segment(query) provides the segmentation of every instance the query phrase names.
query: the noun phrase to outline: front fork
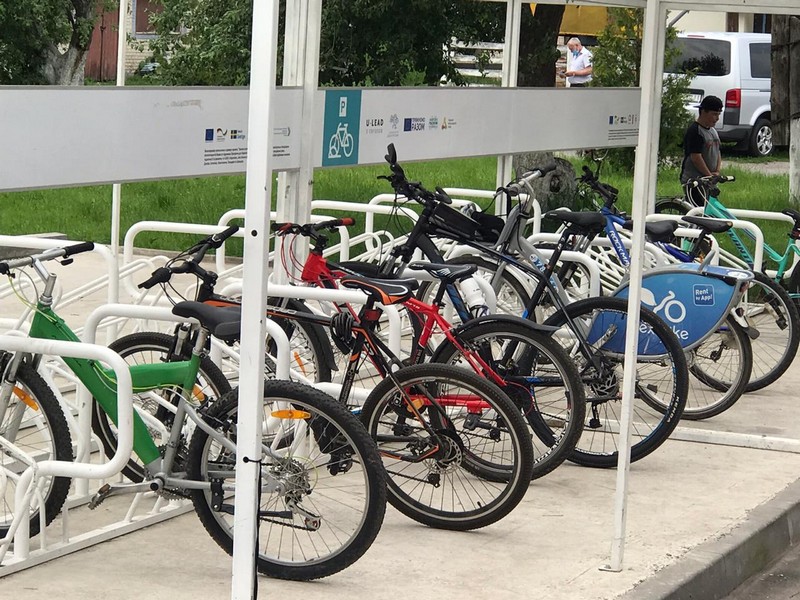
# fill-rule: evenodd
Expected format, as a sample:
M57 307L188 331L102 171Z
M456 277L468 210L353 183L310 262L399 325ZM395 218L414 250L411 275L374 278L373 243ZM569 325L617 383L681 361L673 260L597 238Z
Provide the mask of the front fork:
M11 441L14 441L22 423L25 410L25 403L21 401L17 403L16 411L6 423L6 414L11 403L13 394L16 387L16 380L17 372L24 358L24 354L19 352L12 355L4 352L0 358L0 369L3 373L2 384L0 384L0 434Z

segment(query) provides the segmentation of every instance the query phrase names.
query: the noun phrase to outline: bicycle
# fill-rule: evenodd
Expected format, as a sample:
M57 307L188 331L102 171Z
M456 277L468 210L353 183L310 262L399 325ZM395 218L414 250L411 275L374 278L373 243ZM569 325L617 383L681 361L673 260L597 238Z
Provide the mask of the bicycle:
M794 222L785 250L782 255L765 243L763 248L767 258L777 263L777 270L774 277L769 277L762 268L754 268L754 258L741 236L734 228L723 231L730 239L742 259L730 261L734 266L747 265L754 273L754 280L742 301L748 323L760 335L750 340L754 350L753 374L745 392L761 389L777 380L791 365L800 343L800 269L794 269L786 282L786 275L793 257L800 256L800 248L794 242L800 238L800 212L787 208L782 213L793 218ZM736 219L720 201L718 184L736 180L729 176L713 176L692 181L688 184L704 199L704 216L729 220ZM685 199L663 198L656 202L656 212L666 214L686 214L696 206ZM734 258L722 251L723 258Z
M745 313L738 299L741 292L740 285L727 286L711 279L724 279L732 273L739 280L740 270L725 271L708 267L709 254L696 272L707 280L696 279L682 268L665 266L648 269L643 275L642 299L678 333L683 348L689 353L690 371L703 386L692 385L684 414L687 419L703 419L717 415L731 407L745 391L750 379L753 361L751 338L758 337L743 317ZM581 237L574 239L573 248L582 252L587 252L592 241L603 230L609 240L613 255L626 271L630 265L630 257L617 227L630 228L631 222L616 209L617 190L599 181L596 174L584 165L580 183L597 195L592 197L599 210L597 222ZM725 231L733 225L729 222L689 218L701 231L688 253L662 240L671 240L678 223L674 221L645 225L654 245L673 260L685 265L693 264L703 248L711 231ZM680 294L682 289L706 289L713 296L706 302ZM570 280L575 271L575 264L565 263L558 273L562 281ZM611 295L623 294L627 284L623 283L612 291ZM729 308L728 317L717 309ZM708 388L724 393L720 397ZM666 278L670 281L665 285L661 282Z
M547 334L528 320L504 315L481 316L454 329L442 315L443 297L447 285L465 282L475 271L477 267L412 262L409 266L412 270L424 270L441 282L437 295L428 303L412 297L402 302L412 326L413 338L409 355L403 362L410 364L419 364L426 361L459 364L487 378L500 387L524 413L534 435L534 465L533 478L541 477L556 468L573 449L581 433L585 412L585 400L577 371L567 355ZM353 219L345 218L303 225L292 223L272 223L272 229L281 240L280 254L285 268L289 259L303 267L300 279L303 283L336 290L339 280L349 275L377 276L377 269L374 265L352 261L338 263L323 257L329 241L324 231L354 225ZM302 266L296 259L292 242L285 243L290 234L296 240L302 236L314 241ZM334 332L333 341L344 351L343 342ZM437 332L442 341L433 350L432 341ZM348 305L337 305L337 311L353 311ZM513 345L513 351L506 352Z
M493 383L451 365L426 365L406 366L375 333L382 314L381 305L400 304L408 299L416 285L414 280L379 280L348 276L340 281L343 286L359 290L367 294L367 301L358 313L347 311L331 316L274 307L267 309L271 317L325 328L348 357L339 398L341 404L357 411L377 443L385 464L389 502L404 514L426 525L448 529L465 530L486 526L504 517L522 500L533 472L533 450L522 414L506 395ZM158 269L142 286L168 285L172 268L189 270L201 280L203 306L216 305L219 299L212 288L217 277L202 269L197 269L195 257L175 266ZM383 381L370 393L362 407L348 402L363 364L370 361ZM384 420L397 419L389 434L384 432ZM329 222L326 226L335 227L338 222ZM236 306L224 310L239 311Z
M352 564L368 549L380 529L385 509L385 479L376 448L356 418L323 393L294 382L266 381L263 395L262 456L254 458L260 462L261 498L257 519L260 542L256 564L261 573L278 578L306 580L330 575ZM172 311L183 318L196 318L200 324L189 360L132 365L130 369L134 392L157 397L164 390L169 401L162 403L172 413L172 425L166 445L159 448L138 410L133 413L133 448L144 467L144 481L103 485L92 498L88 507L94 508L107 498L118 494L149 491L168 498L190 498L197 514L207 531L223 549L232 554L235 487L237 390L196 405L193 391L209 334L228 340L239 334L239 311L182 301ZM54 409L52 421L38 417L38 407L48 407L51 391L33 375L41 357L25 353L15 353L7 359L0 391L0 413L16 415L5 420L0 435L13 444L24 429L6 427L8 422L47 429L46 440L55 440L59 460L72 460L69 430L61 428ZM56 313L51 303L56 277L46 269L45 262L61 258L71 263L71 256L93 249L93 243L82 243L0 263L0 274L12 275L19 268L31 266L45 285L37 300L29 335L37 338L78 342L77 336ZM113 371L92 360L64 357L66 363L112 419L116 418L116 384ZM55 517L69 490L69 479L55 477L43 496L47 523ZM20 467L5 450L0 455L3 468L13 472ZM32 506L31 531L35 531L39 506ZM14 488L4 493L4 506L11 506ZM21 395L23 390L42 396ZM27 510L13 505L13 510Z
M564 343L576 363L584 385L590 417L576 448L568 459L585 466L612 467L618 462L614 436L618 430L622 366L622 355L618 346L625 336L627 301L613 298L594 298L571 304L553 273L545 264L536 248L521 235L521 230L532 211L533 196L511 208L502 229L491 215L472 213L480 222L446 206L447 196L440 190L429 192L420 183L409 182L399 164L394 147L390 144L386 158L392 174L386 178L399 196L422 204L422 212L404 243L395 247L380 269L390 273L398 264L407 265L418 248L427 259L438 263L445 260L430 237L440 236L457 241L477 251L481 256L460 257L460 261L474 263L491 281L499 297L517 298L518 303L511 310L530 319L535 319L537 306L546 295L559 312L543 325L555 327L554 337ZM643 307L638 361L640 365L636 388L636 405L631 461L642 459L664 442L677 424L686 402L688 375L685 356L675 336L653 312ZM533 297L527 293L525 285L512 275L507 267L531 277L538 285ZM524 192L521 180L505 188L515 197ZM455 286L447 285L447 295L458 299L459 291ZM526 175L532 180L542 175L546 168L534 170ZM464 323L471 318L469 311L458 312ZM586 327L587 322L606 327L594 331ZM454 307L465 306L464 301L455 300Z

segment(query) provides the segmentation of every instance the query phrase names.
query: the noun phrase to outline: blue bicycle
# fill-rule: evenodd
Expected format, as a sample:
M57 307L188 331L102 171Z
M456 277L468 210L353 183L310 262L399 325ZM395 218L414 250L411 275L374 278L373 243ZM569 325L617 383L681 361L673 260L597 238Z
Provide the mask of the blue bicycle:
M747 332L752 346L753 364L749 382L745 386L744 392L760 390L777 380L790 366L796 354L800 340L800 312L785 289L765 274L755 270L753 280L745 292L737 309L746 319ZM683 221L700 230L698 237L691 241L685 240L685 249L675 243L674 231L678 225L678 221L665 221L650 223L646 226L648 239L675 261L683 263L695 262L705 256L711 248L709 237L715 234L732 235L732 217L728 215L724 219L697 217L682 217ZM628 226L628 221L616 208L615 204L618 193L616 189L599 181L597 175L584 166L584 173L580 180L594 195L600 212L606 219L605 231L611 240L621 263L627 265L625 246L612 242L620 237L615 225Z

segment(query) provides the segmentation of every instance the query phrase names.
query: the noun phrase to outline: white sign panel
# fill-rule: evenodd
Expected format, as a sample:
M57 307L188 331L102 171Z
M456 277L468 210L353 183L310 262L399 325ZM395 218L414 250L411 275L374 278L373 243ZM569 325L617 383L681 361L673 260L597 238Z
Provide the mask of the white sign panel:
M313 127L315 141L312 150L316 167L382 163L388 142L395 143L401 160L420 160L467 156L498 155L537 150L561 150L636 145L638 129L639 89L365 88L317 90L314 123L302 123L302 89L282 87L276 91L272 137L272 169L292 170L300 167L300 127ZM0 89L0 127L5 137L0 149L0 191L237 173L245 172L248 134L248 90L243 88L9 87Z
M6 190L235 173L244 172L247 152L248 90L241 88L117 88L113 87L73 88L25 87L0 90L0 127L6 140L0 147L0 189ZM277 170L295 168L299 161L301 88L280 89L274 109L273 164Z
M323 120L323 135L317 146L321 151L317 166L381 163L388 143L394 143L402 160L420 160L450 157L511 154L530 151L632 146L637 144L640 94L638 89L561 88L557 89L447 88L409 88L405 89L324 90L325 100L316 103L318 116Z

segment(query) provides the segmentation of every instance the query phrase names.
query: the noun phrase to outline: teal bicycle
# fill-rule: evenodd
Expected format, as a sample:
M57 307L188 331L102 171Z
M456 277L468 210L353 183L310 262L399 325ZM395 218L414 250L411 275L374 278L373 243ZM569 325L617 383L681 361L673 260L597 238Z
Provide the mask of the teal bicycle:
M307 580L330 575L352 564L368 549L381 527L386 503L385 475L377 447L356 417L324 393L296 382L266 381L262 401L262 456L252 458L261 464L257 562L260 573L284 579ZM143 481L106 484L91 498L91 509L111 495L149 491L168 498L190 498L203 525L216 542L230 554L233 549L233 531L238 397L235 389L216 397L202 381L217 368L205 356L206 341L211 334L225 341L239 337L240 310L212 307L192 301L175 304L173 314L198 321L191 354L187 359L130 365L136 407L155 402L164 412L157 418L144 409L134 411L133 449L142 468ZM15 483L26 466L7 446L11 445L37 460L72 460L72 440L61 406L37 370L43 357L25 353L1 352L0 361L3 370L0 391L0 434L7 444L0 445L0 467L8 476L0 497L0 539L8 533L17 512L29 510L31 535L40 531L40 522L50 523L60 511L70 489L68 477L40 477L31 507L15 506ZM43 263L62 257L64 265L73 261L70 256L93 249L92 243L82 243L0 263L0 273L14 278L19 268L31 266L44 284L35 306L29 337L78 342L78 337L53 310L52 295L56 280ZM114 371L94 360L62 358L115 423L117 392ZM168 438L159 445L153 434L169 422Z
M800 247L795 242L800 239L800 212L790 209L786 209L781 212L794 220L793 228L789 233L786 247L781 254L767 244L763 244L764 256L778 265L773 278L761 270L754 270L754 280L742 299L745 315L753 332L757 334L751 341L754 357L751 378L744 391L748 392L763 388L777 380L790 366L797 352L800 339L800 269L791 269L795 256L800 257ZM692 180L686 186L692 190L692 197L702 200L697 205L686 198L662 198L657 200L655 209L657 213L684 215L698 206L703 206L703 215L728 220L737 219L719 199L719 184L736 180L731 176L715 175ZM733 266L754 269L755 259L738 230L733 228L726 231L739 256L727 255ZM744 236L752 241L753 235L745 230Z

